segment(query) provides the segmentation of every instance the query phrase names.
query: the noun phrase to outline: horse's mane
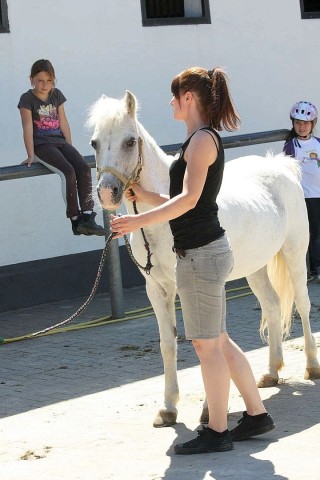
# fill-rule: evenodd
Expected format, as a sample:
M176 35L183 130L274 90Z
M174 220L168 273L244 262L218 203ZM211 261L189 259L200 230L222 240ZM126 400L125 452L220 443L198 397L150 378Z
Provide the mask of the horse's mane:
M165 161L169 168L169 166L174 157L165 153L157 143L156 141L150 134L143 126L139 121L138 125L140 133L144 139L144 141L148 143L149 148L156 154Z
M113 124L120 124L127 113L127 109L125 104L124 99L119 100L103 95L89 108L86 124L87 127L91 128L98 124L102 126L108 124L112 120Z
M86 124L87 128L97 127L103 129L110 125L115 126L120 126L128 114L127 107L124 98L120 100L108 97L106 95L102 95L89 109ZM149 149L161 158L168 167L174 157L165 154L163 150L158 146L155 140L137 119L135 116L135 119L139 133L143 139L144 143L148 145ZM136 98L135 102L136 114L139 107Z

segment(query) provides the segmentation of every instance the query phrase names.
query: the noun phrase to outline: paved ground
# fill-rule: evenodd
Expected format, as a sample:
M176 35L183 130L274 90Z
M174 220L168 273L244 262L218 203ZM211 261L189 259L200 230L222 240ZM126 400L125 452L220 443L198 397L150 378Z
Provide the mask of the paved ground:
M300 319L295 320L291 340L284 342L285 367L281 374L281 382L277 387L260 390L266 405L276 422L277 428L267 435L237 444L232 452L187 456L178 456L173 453L173 444L192 438L197 428L203 394L199 367L191 344L184 339L181 313L178 309L179 358L178 363L181 395L178 422L173 428L153 429L152 421L161 404L163 393L163 379L156 318L140 308L149 306L143 287L124 290L125 308L136 319L106 324L102 317L110 315L109 297L102 295L98 296L74 323L87 327L70 330L30 340L16 341L0 345L1 370L0 431L0 479L7 480L182 480L234 479L238 480L263 479L320 480L320 381L305 381L303 377L305 364ZM229 333L247 353L257 379L265 370L268 360L268 348L261 343L258 332L260 313L253 295L228 300L228 321ZM62 321L76 311L86 299L86 297L0 314L0 336L6 339L16 338ZM311 282L309 288L312 305L311 326L320 347L319 285ZM243 404L236 390L232 387L229 409L231 429L241 415ZM94 326L88 322L98 318L101 326ZM247 291L237 290L228 296L237 296Z

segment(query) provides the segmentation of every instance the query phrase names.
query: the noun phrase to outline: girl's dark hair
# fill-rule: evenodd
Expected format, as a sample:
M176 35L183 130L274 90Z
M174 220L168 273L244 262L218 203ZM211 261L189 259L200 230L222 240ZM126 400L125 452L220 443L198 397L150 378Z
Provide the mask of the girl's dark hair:
M173 79L171 86L171 92L178 100L181 93L192 92L196 94L201 114L209 123L212 128L220 132L223 128L228 131L232 131L238 128L240 124L240 117L233 103L228 87L228 77L221 67L217 67L212 70L208 70L200 67L193 67L182 72Z
M41 59L37 61L32 65L31 70L30 77L32 78L34 77L41 72L46 72L50 76L52 80L55 80L55 72L53 66L49 60L45 59Z
M286 143L287 142L297 137L297 135L294 128L292 126L292 128L287 135L285 139Z

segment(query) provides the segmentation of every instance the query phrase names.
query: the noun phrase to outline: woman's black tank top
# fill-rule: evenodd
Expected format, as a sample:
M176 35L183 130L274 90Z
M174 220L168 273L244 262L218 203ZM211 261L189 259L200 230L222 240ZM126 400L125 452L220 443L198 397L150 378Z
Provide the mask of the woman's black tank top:
M195 207L179 217L169 222L174 239L174 247L181 249L188 249L201 247L219 238L224 234L224 230L220 225L218 218L218 207L216 201L222 182L224 166L224 152L220 136L212 128L207 127L200 129L207 131L210 135L216 144L215 138L210 132L214 133L218 139L218 146L217 144L218 155L216 161L209 167L202 193ZM181 193L183 188L183 183L186 167L186 163L184 159L184 154L195 131L181 147L179 158L173 161L169 169L170 179L170 199Z

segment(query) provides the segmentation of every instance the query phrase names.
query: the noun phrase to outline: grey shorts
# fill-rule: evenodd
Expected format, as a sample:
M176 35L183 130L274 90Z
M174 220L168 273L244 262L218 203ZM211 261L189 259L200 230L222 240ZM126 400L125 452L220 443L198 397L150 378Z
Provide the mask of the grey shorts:
M221 333L226 331L226 307L225 282L233 267L233 254L227 237L224 236L206 245L195 249L185 250L186 256L179 258L177 255L176 274L177 292L179 296L182 309L186 338L190 340L195 339L208 339L218 337Z

